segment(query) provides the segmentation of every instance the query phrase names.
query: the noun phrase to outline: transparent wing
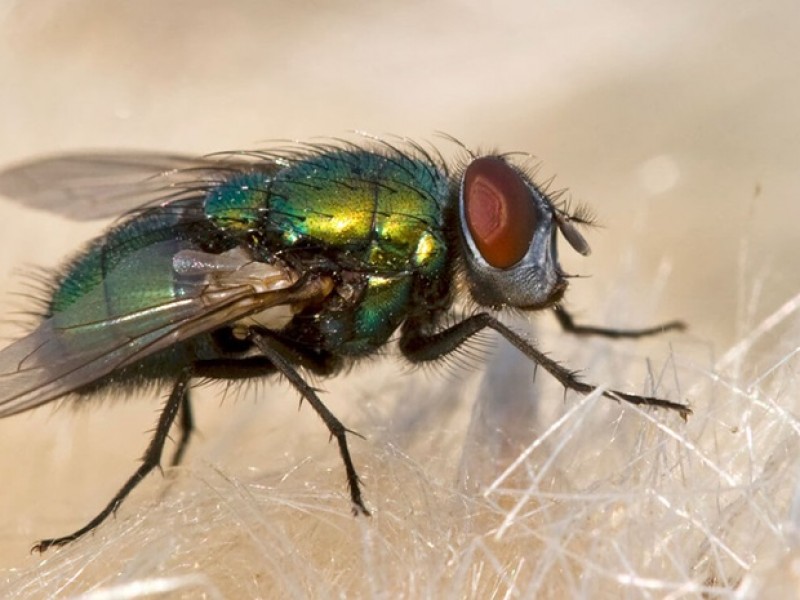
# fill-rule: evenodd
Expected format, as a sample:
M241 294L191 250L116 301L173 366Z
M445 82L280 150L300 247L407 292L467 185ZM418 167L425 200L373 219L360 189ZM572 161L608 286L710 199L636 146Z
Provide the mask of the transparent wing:
M22 163L0 172L0 194L30 207L48 211L76 220L90 220L116 216L142 206L161 204L203 190L234 172L253 169L256 159L261 170L275 169L275 164L254 153L227 153L198 158L173 154L145 152L108 152L63 154Z
M90 306L99 300L88 296L83 305L71 308L44 321L32 332L0 352L0 417L6 417L49 402L94 382L115 371L194 336L280 305L289 305L322 299L332 288L332 282L324 278L309 278L299 281L297 275L288 268L252 261L241 248L219 255L214 255L192 250L183 250L172 256L173 274L180 293L130 312L100 319L85 316L109 311L106 298L104 306ZM142 251L150 254L161 251L157 244ZM150 257L133 255L131 261L147 261Z

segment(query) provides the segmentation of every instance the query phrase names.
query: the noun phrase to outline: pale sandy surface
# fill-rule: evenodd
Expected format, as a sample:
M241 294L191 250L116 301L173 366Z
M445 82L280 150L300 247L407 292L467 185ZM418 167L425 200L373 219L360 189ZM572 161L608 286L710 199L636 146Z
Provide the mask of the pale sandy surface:
M530 152L543 160L542 179L551 176L594 209L603 227L589 233L594 253L588 260L563 253L567 270L593 276L573 283L569 303L585 320L631 326L679 316L691 324L691 332L637 344L586 343L560 338L550 318L539 318L541 346L598 382L641 392L656 378L660 395L691 399L696 413L687 426L672 415L621 410L604 400L583 403L548 384L531 408L526 366L502 346L486 382L465 370L443 377L406 373L395 361L376 361L345 380L323 383L330 407L368 438L351 442L375 519L350 518L336 455L311 410L296 411L296 396L287 387L263 384L225 399L221 388L202 389L198 418L202 434L172 487L154 475L93 538L42 558L26 554L33 539L69 531L93 515L135 465L159 406L155 399L103 403L79 414L46 410L0 422L0 597L47 597L124 586L137 593L162 586L176 597L307 597L331 591L358 597L508 597L538 595L628 596L757 593L764 581L790 586L795 537L792 500L800 467L797 461L796 307L744 356L731 349L799 290L796 229L800 220L800 10L795 2L594 2L489 4L484 2L108 2L99 0L6 2L0 6L0 165L44 153L83 148L149 148L197 153L258 146L269 140L343 135L354 129L434 140L436 130L451 133L471 146ZM68 223L0 200L2 306L25 307L15 296L29 264L53 266L103 225ZM503 468L563 414L566 418L497 491L481 495ZM468 424L473 405L494 416Z

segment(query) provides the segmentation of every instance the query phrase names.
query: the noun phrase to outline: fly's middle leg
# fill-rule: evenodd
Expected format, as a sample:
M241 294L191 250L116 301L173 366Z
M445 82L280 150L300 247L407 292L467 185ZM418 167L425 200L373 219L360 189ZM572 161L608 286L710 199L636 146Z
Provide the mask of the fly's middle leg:
M249 336L260 351L291 384L319 415L329 430L331 437L336 439L345 469L354 514L371 515L363 502L361 491L361 483L352 461L347 442L347 433L351 433L325 405L318 396L314 388L305 381L296 369L293 363L297 360L297 349L288 347L285 342L265 331L254 329Z

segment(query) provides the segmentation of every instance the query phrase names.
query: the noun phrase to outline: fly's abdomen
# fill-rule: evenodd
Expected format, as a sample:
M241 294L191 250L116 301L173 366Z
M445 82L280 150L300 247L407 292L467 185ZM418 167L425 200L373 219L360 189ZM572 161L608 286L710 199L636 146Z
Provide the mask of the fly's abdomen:
M71 263L58 283L49 306L49 314L60 341L73 352L79 352L85 340L92 339L92 345L117 339L123 345L132 335L141 336L143 323L147 321L149 312L164 310L181 300L182 282L177 280L173 264L174 257L178 252L198 247L182 222L186 214L177 206L168 211L154 210L137 216L115 228L92 244L85 253ZM153 335L157 335L157 328L154 324Z

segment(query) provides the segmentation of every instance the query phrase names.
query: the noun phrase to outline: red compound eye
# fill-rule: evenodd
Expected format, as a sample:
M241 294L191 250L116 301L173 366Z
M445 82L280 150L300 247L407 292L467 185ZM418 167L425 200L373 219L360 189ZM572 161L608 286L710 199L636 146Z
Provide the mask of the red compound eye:
M469 165L464 176L463 201L467 226L480 253L487 263L495 268L506 269L518 263L526 254L533 238L538 216L530 191L520 175L500 158L484 157L475 160Z

